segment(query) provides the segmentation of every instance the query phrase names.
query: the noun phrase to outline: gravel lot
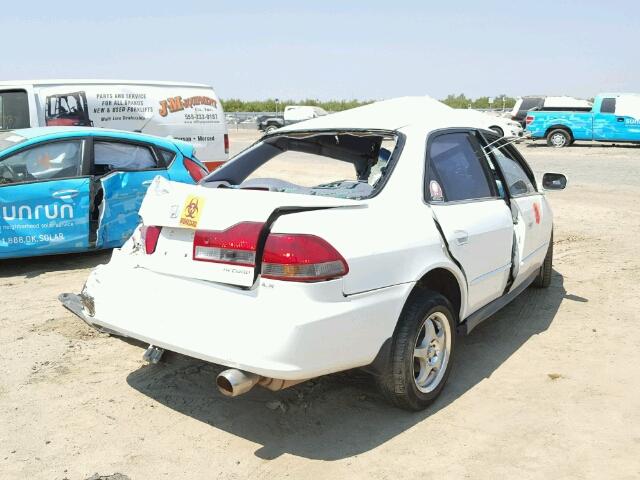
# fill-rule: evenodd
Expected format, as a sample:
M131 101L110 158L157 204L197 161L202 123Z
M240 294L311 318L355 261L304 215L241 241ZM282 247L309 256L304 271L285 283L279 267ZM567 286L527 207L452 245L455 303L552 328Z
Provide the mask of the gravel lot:
M640 147L578 146L556 151L540 145L519 146L536 172L557 171L566 173L571 181L568 190L549 194L556 216L554 274L549 290L530 290L461 341L449 383L440 399L429 409L416 415L388 407L379 397L370 378L358 371L326 376L275 394L258 388L233 401L218 394L213 380L220 367L169 353L158 366L146 366L142 360L144 345L96 333L67 311L56 300L61 291L79 291L91 267L109 260L109 252L0 262L0 479L85 479L96 473L103 475L119 473L132 479L155 478L182 479L289 478L555 478L639 478L640 470L640 357L639 308L640 263L637 246L640 230ZM238 150L252 143L256 133L231 132L232 149Z

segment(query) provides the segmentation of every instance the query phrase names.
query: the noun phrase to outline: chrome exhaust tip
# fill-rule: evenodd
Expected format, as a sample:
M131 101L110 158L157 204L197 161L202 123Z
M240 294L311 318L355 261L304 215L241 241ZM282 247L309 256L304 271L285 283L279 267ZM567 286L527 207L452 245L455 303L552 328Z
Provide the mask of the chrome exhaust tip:
M236 369L228 369L219 374L216 379L216 384L220 392L224 395L230 397L238 396L248 392L250 390L260 381L261 377L258 375Z

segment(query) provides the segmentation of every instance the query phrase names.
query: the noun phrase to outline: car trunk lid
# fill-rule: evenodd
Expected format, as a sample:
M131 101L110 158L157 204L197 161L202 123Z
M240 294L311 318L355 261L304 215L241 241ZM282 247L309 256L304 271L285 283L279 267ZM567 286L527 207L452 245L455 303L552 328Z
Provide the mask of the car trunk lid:
M140 266L162 273L246 287L252 286L256 276L256 266L259 262L260 243L266 236L260 237L280 215L317 209L351 207L358 207L364 204L359 201L318 196L228 188L210 188L198 185L190 185L169 181L158 176L149 188L141 206L140 215L144 225L162 227L155 250L152 254L144 255ZM206 251L196 259L196 242ZM208 256L207 251L214 251L217 259ZM214 243L208 244L212 237Z

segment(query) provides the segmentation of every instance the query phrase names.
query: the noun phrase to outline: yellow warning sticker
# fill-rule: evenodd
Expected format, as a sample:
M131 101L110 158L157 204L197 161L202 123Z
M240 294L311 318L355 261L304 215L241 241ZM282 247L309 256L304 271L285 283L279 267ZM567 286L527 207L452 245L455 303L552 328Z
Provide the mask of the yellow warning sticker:
M184 205L180 219L180 225L190 228L197 228L198 224L204 204L204 198L192 195L187 197Z

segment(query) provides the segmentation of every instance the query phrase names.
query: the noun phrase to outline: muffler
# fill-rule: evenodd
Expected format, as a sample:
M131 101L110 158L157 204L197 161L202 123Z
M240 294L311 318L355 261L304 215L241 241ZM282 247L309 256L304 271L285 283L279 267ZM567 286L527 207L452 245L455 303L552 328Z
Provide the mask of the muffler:
M266 377L236 369L229 369L220 373L216 379L216 383L220 392L226 396L233 397L241 395L249 391L257 384L273 391L278 391L306 381L306 379L300 380L291 380L277 379Z

